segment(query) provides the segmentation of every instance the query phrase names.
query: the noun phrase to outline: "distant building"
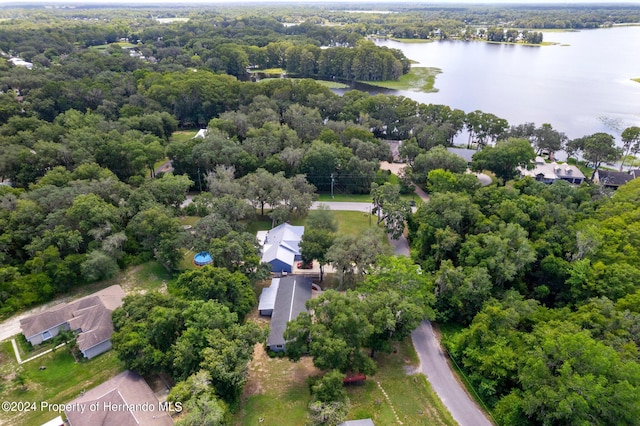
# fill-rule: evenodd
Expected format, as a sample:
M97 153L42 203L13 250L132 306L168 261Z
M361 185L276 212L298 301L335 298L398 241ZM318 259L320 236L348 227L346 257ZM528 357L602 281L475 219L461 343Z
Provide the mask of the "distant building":
M284 351L286 342L284 338L284 332L289 321L295 320L301 312L307 312L306 305L306 301L311 298L312 286L311 278L294 275L290 275L285 277L273 279L270 287L264 289L260 297L259 308L260 315L271 316L270 333L267 340L267 345L270 350L277 352Z
M134 372L128 370L119 374L113 378L84 393L77 398L65 405L65 413L69 426L84 426L107 425L130 426L169 426L174 424L169 414L171 409L177 407L161 404L153 391L141 376Z
M294 226L284 223L268 231L258 231L257 238L262 248L261 261L271 265L271 271L275 273L291 273L296 262L301 260L300 245L304 231L304 226Z
M34 346L54 337L62 331L72 331L77 333L76 341L79 349L86 358L90 359L110 349L111 345L110 337L113 333L113 326L111 316L113 310L122 305L122 300L125 295L124 290L119 285L115 285L70 303L57 305L46 311L20 320L22 332L26 339Z
M634 179L636 175L635 170L628 173L624 172L611 171L598 169L595 173L593 178L593 182L601 185L606 188L615 189Z
M8 61L10 62L15 66L25 67L29 69L33 69L33 63L29 62L17 57L11 57Z
M200 129L197 133L193 138L202 138L202 139L206 138L206 137L208 133L208 129L204 128L206 129Z
M570 183L578 185L584 182L585 176L577 166L566 164L559 164L555 162L547 163L545 161L542 157L536 157L534 169L528 170L521 167L518 168L523 177L528 176L532 177L536 180L548 184L550 184L558 180L564 180Z
M467 162L467 167L470 167L471 165L473 155L477 152L476 150L461 148L449 147L448 146L447 151L458 156L463 159Z

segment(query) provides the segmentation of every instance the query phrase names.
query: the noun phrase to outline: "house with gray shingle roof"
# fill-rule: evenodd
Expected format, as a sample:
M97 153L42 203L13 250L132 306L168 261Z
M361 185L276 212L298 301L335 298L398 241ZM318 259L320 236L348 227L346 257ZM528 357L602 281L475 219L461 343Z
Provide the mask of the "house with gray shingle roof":
M154 426L169 426L174 424L167 410L168 406L161 405L153 391L142 377L134 372L128 370L119 374L113 378L84 393L77 398L66 404L65 415L70 426L83 426L106 425L131 426L149 425Z
M265 312L271 312L271 316L270 333L267 340L267 345L269 349L276 352L280 352L285 350L285 345L284 332L289 321L296 319L301 312L307 312L306 305L306 301L311 298L312 286L312 278L295 275L290 275L278 279L277 283L271 287L276 287L276 292L275 299L271 303L271 297L273 294L273 289L265 293L264 289L260 299L259 308L260 313Z
M346 421L338 425L339 426L374 426L374 425L373 421L369 418L365 419L357 420Z
M634 175L630 173L598 169L595 173L593 177L593 182L601 185L606 188L616 189L621 186L634 179Z
M586 178L579 168L574 165L566 164L559 164L555 162L546 163L543 157L536 157L534 168L530 169L526 169L522 167L517 167L523 177L530 176L536 180L547 184L551 184L558 180L564 180L570 183L579 185L583 183Z
M110 338L113 332L113 326L111 318L111 312L121 305L125 295L124 291L119 285L115 285L70 303L57 305L46 311L20 320L21 329L26 339L34 346L54 337L62 331L72 331L77 333L76 340L78 347L85 357L89 359L112 348Z

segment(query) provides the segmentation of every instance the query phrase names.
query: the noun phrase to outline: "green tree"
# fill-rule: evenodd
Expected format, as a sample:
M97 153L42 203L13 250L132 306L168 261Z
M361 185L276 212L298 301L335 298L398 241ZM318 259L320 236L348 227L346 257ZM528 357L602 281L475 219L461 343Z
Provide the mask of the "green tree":
M327 259L341 275L344 283L345 276L348 282L355 283L357 277L356 274L363 276L366 270L374 265L377 258L381 255L389 253L390 249L383 236L381 231L377 228L368 229L361 235L357 237L352 235L340 235L336 237L333 244L328 251L326 255Z
M181 255L179 251L180 244L179 237L181 230L180 222L176 218L172 217L171 212L158 205L154 205L136 214L131 220L127 226L127 233L135 238L141 245L143 249L153 254L156 259L168 269L175 269L181 259Z
M438 169L442 169L450 171L453 173L464 173L467 168L467 164L464 159L455 154L448 152L445 147L437 146L427 152L419 154L415 159L411 171L410 175L413 181L422 186L426 185L427 181L427 176L430 171Z
M176 280L175 287L183 294L192 299L205 300L214 299L238 314L239 318L243 318L251 309L255 303L255 295L248 279L242 274L238 272L230 272L226 269L217 267L207 266L201 268L184 272Z
M529 169L533 167L532 161L535 159L535 153L528 140L521 139L507 139L509 140L498 141L494 147L489 146L474 154L471 166L472 170L479 172L486 170L491 171L506 184L507 181L515 178L518 174L518 167Z
M375 183L371 183L371 194L374 207L371 214L377 214L378 219L377 224L384 222L387 232L394 239L398 239L403 234L405 227L405 221L411 212L411 208L408 202L400 198L400 185L386 183L381 186Z
M554 153L562 149L567 139L566 135L564 133L554 130L550 124L544 123L539 128L535 129L533 137L533 143L536 148L536 154L540 154L546 151L551 159L553 157Z
M632 126L627 128L622 132L621 137L622 138L624 154L620 168L621 172L625 162L625 161L631 152L635 155L640 151L640 127L636 126Z
M312 228L307 225L300 244L301 254L303 262L309 264L314 260L318 261L320 269L320 281L322 281L324 276L324 266L328 261L327 254L334 242L335 238L335 234L327 230Z
M287 341L287 355L297 359L291 355L299 356L307 346L315 366L321 369L337 369L343 373L352 372L361 372L369 375L375 372L376 367L373 361L362 352L363 347L375 329L369 322L362 306L362 302L355 293L343 294L330 290L323 293L320 297L307 302L309 310L312 314L312 321L307 315L288 323L284 336Z

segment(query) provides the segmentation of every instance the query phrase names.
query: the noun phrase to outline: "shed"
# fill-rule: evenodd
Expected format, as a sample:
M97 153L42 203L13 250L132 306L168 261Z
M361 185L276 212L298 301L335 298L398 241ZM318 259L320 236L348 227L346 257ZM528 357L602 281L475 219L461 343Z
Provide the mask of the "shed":
M280 277L272 279L270 287L264 288L260 296L259 305L258 309L261 316L272 316L275 304L277 293L279 287Z

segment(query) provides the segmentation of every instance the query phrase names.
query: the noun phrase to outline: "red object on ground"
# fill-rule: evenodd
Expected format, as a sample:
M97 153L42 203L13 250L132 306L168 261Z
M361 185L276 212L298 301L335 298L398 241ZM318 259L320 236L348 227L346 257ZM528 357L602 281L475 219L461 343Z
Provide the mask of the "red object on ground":
M343 384L347 384L356 383L362 382L366 380L366 375L361 373L347 373L347 374L343 380Z

